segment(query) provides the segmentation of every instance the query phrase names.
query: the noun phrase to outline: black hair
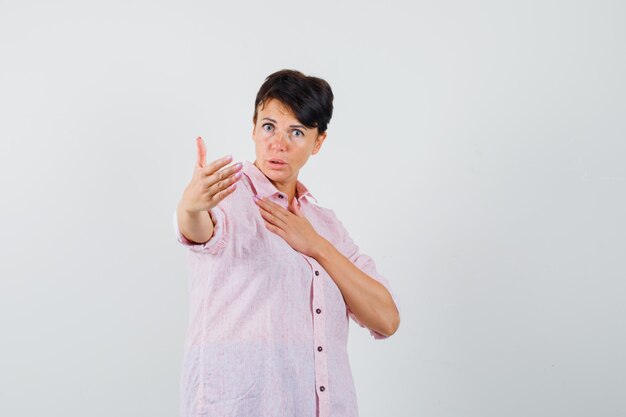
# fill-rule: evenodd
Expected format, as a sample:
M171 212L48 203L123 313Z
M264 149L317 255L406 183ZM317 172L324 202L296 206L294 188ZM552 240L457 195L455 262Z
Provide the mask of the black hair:
M300 123L310 128L316 127L319 133L325 132L332 116L333 108L333 95L330 85L323 79L305 75L299 71L287 69L283 69L268 76L260 88L256 96L253 122L256 123L258 106L265 103L271 99L276 99L281 102L293 112Z

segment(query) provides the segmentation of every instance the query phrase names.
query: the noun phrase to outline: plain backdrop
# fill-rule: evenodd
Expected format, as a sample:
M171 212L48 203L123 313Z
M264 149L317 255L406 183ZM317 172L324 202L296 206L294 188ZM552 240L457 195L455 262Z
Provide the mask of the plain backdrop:
M171 218L196 161L195 137L204 136L210 160L232 153L236 161L255 159L251 136L254 96L267 75L288 67L328 80L335 94L335 110L321 154L312 157L299 176L323 206L333 208L363 252L369 254L400 297L403 316L399 331L388 340L374 341L366 330L351 322L349 349L361 417L626 416L626 83L626 5L620 1L362 1L166 2L138 1L0 1L0 187L1 191L0 330L0 416L122 416L178 416L180 371L187 312L186 250L175 241Z

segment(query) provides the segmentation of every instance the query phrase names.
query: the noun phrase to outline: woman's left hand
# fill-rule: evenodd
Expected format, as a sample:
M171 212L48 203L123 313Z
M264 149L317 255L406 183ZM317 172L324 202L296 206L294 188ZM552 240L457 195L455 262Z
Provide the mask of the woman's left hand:
M292 203L287 210L281 206L266 199L254 199L265 222L266 228L281 237L295 250L305 255L314 257L314 252L320 245L322 237L317 233L311 224L301 212L297 204L296 198L293 198Z

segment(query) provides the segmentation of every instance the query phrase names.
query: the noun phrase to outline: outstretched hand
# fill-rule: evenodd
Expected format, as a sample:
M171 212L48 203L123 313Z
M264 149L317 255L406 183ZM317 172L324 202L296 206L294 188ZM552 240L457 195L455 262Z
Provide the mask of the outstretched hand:
M190 213L194 212L207 211L214 207L235 190L237 181L242 177L240 173L243 164L239 163L223 168L233 160L230 155L206 164L206 148L204 142L201 137L196 138L197 150L197 157L192 178L190 182L183 193L182 202L184 209Z
M277 204L266 199L259 199L255 197L255 201L265 222L266 228L281 237L295 250L303 254L315 258L316 252L320 247L323 241L323 237L317 233L311 224L301 212L295 197L293 198L292 203L288 206L288 210Z

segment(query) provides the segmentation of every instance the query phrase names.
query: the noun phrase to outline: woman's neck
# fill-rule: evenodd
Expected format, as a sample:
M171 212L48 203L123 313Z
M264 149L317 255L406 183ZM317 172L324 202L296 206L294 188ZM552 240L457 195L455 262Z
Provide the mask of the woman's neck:
M267 176L258 166L255 161L254 165L258 168L274 186L281 192L287 195L288 199L288 204L291 204L294 197L298 198L297 197L297 178L285 183L279 182L274 181Z

